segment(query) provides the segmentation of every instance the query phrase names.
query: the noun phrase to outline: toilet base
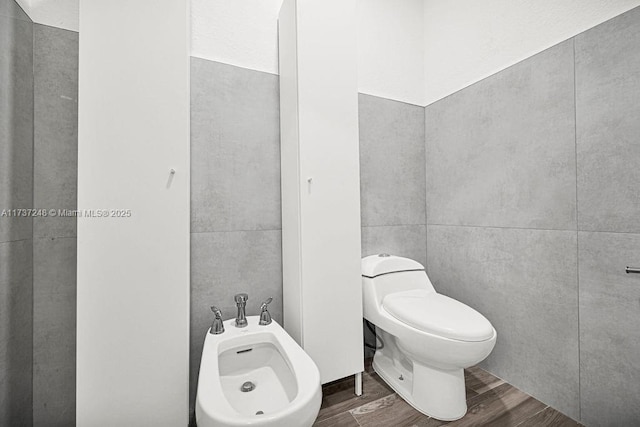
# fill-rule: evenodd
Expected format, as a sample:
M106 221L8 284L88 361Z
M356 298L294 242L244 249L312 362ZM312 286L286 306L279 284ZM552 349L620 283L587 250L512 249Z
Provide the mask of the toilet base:
M462 418L467 412L465 385L463 369L453 370L442 370L426 366L410 360L396 351L386 348L376 351L372 365L374 370L394 391L419 412L436 419L444 421L452 421ZM395 353L396 358L389 357L389 353Z

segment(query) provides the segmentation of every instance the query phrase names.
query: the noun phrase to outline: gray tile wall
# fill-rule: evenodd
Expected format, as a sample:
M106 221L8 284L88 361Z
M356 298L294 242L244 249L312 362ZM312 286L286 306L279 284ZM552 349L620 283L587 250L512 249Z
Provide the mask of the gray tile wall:
M483 313L491 322L498 333L496 348L481 366L574 418L579 417L579 380L576 232L551 230L428 225L429 274L437 290L459 300Z
M413 105L368 95L359 94L359 111L362 247L362 255L366 256L383 252L412 258L426 266L425 187L426 183L425 179L424 108Z
M626 264L640 265L640 235L629 233L613 233L581 231L579 235L580 313L580 340L581 360L580 373L582 420L587 426L624 426L639 425L640 421L640 275L625 273Z
M490 319L499 333L496 348L482 366L568 415L592 427L640 424L640 351L639 277L623 273L626 265L640 264L640 233L640 227L635 221L640 213L640 146L637 142L640 127L640 8L636 8L425 108L428 270L437 289L476 308Z
M576 229L575 140L575 119L573 89L573 41L569 40L547 50L427 107L426 111L427 173L429 188L427 194L429 224L559 229Z
M482 366L573 418L579 418L579 383L577 279L576 181L573 40L568 40L427 107L426 114L428 237L428 264L435 288L476 308L491 320L498 332L497 346Z
M32 359L33 308L32 295L32 278L33 262L32 258L33 242L30 238L8 242L0 242L0 426L32 426L32 378L33 374Z
M19 218L0 216L0 426L28 426L32 424L33 326L33 281L32 277L33 261L32 219L28 217ZM13 0L0 0L0 210L33 207L33 38L33 23Z
M76 217L34 218L33 339L33 422L35 426L67 426L75 424L76 255ZM34 28L34 119L34 207L42 209L77 209L77 131L78 113L77 109L78 75L78 33L36 24Z
M579 297L581 366L580 373L582 421L590 426L639 425L640 419L640 275L630 275L623 272L627 265L640 266L640 189L640 47L640 8L636 8L576 37L576 114L577 124L579 263L580 291Z
M579 222L581 230L640 233L640 188L638 184L640 180L640 104L638 100L640 96L640 8L636 8L576 37L576 96Z
M212 319L210 306L215 305L221 309L225 319L235 317L236 309L232 295L241 292L248 292L247 315L258 315L260 302L270 296L274 298L270 311L275 320L282 323L281 215L280 206L279 76L196 58L191 58L191 321L190 406L192 414L203 342Z
M0 113L0 187L0 209L25 208L33 208L33 58L33 25L28 19L22 20L22 11L13 0L0 0L5 12L18 16L20 18L14 18L0 14ZM25 217L0 217L0 242L4 242L32 238L32 219Z
M31 19L28 16L17 2L13 0L0 0L0 16L25 21L32 23Z
M385 252L414 259L426 266L427 257L425 188L425 143L424 108L396 101L364 94L359 94L359 137L360 159L361 215L361 243L362 257ZM365 342L371 345L375 343L375 336L365 326L364 330ZM373 350L365 346L365 357L373 357Z

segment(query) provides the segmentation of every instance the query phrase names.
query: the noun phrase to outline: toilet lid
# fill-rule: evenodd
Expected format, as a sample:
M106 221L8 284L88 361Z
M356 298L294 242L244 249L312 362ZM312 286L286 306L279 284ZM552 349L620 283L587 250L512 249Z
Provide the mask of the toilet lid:
M419 330L455 340L476 342L490 339L493 335L493 328L490 322L482 315L470 307L456 300L440 294L423 290L412 290L387 295L383 300L383 308L395 318Z

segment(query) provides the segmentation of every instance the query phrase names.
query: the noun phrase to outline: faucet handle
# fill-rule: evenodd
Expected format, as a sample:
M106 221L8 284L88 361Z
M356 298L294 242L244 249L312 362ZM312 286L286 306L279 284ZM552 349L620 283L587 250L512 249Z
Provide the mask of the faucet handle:
M248 294L246 293L239 293L234 296L234 301L235 299L236 304L245 304L248 299Z
M224 325L222 319L222 315L220 309L214 306L210 306L211 310L214 313L215 317L212 323L212 325L210 329L210 333L215 335L220 334L224 332Z
M270 297L268 299L263 302L262 301L261 307L260 307L262 311L268 310L267 309L267 305L271 303L273 299L274 298Z
M272 302L273 298L269 297L268 299L261 304L261 312L260 316L259 325L267 325L273 322L270 314L267 309L268 304Z
M211 310L214 314L216 318L221 318L222 316L221 310L215 306L211 306L210 308Z

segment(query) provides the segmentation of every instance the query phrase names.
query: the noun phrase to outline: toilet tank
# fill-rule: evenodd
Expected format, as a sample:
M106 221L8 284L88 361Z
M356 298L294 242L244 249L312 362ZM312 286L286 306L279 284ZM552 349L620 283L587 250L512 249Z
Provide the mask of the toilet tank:
M370 320L372 311L379 311L383 300L386 295L397 292L420 289L436 292L425 271L424 266L416 261L406 258L384 254L366 256L361 262L362 270L362 284L364 317Z

